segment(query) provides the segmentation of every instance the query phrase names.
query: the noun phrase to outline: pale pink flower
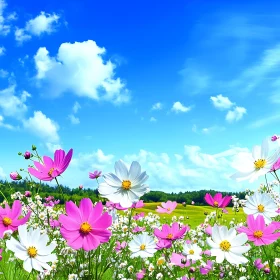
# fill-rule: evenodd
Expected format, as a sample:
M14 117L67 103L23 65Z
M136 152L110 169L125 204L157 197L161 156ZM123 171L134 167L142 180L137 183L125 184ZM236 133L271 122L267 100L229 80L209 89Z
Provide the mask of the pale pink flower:
M164 202L161 203L162 207L158 206L157 207L156 212L160 213L164 213L171 214L177 206L177 202L176 201L172 202L173 201L167 201L166 203Z

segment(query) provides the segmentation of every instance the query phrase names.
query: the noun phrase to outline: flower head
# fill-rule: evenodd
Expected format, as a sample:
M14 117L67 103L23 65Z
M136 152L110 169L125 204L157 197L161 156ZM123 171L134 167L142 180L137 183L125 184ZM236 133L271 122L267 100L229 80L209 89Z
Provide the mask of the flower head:
M35 177L41 180L46 181L50 181L52 180L63 173L67 168L71 160L73 152L73 148L72 150L71 148L65 157L65 151L60 149L61 150L56 150L54 156L54 160L47 156L43 156L43 162L45 163L41 164L40 162L34 161L35 168L30 167L28 168L28 172Z
M160 230L156 228L154 231L154 235L158 237L158 238L165 239L170 241L174 240L179 239L190 229L188 226L183 226L180 230L179 225L176 221L175 223L173 223L171 227L167 224L162 225L162 230Z
M16 199L13 203L12 208L7 204L5 204L5 208L0 207L0 237L3 238L3 236L4 232L8 230L12 230L13 232L18 229L19 226L25 224L28 220L31 214L31 211L24 217L20 219L19 218L22 214L22 206L20 201Z
M191 264L190 260L187 259L184 255L175 253L172 253L170 260L172 264L176 265L177 266L181 267L181 268L190 266Z
M279 139L279 136L275 135L274 134L271 138L271 141L275 142L275 141Z
M211 238L207 236L207 243L211 248L211 256L216 256L216 263L222 263L226 259L229 263L238 264L243 264L248 261L242 254L250 250L250 245L242 246L248 239L246 234L242 233L236 236L236 230L233 228L229 229L225 226L219 226L215 225L212 229L212 234Z
M130 251L132 251L131 257L133 258L136 257L140 256L141 258L152 257L157 250L156 249L156 245L152 236L149 236L147 232L144 232L144 233L137 235L134 236L132 240L128 244Z
M177 206L177 202L176 201L172 202L173 201L166 201L168 202L163 202L161 203L162 207L158 206L157 207L156 212L161 213L165 213L170 214L174 211Z
M14 252L16 257L24 261L23 267L26 271L30 272L34 269L43 272L43 268L47 270L51 270L51 268L47 262L52 262L56 260L56 255L50 253L55 249L56 245L55 243L51 243L51 244L47 246L49 239L46 234L41 235L39 228L35 230L31 229L27 231L27 225L22 225L18 227L19 237L20 242L12 237L6 243L8 249Z
M210 205L214 207L223 208L227 206L230 202L231 200L231 196L228 196L222 197L222 194L217 192L213 198L212 195L208 193L207 193L204 198L206 202Z
M105 181L104 183L100 183L98 190L101 196L106 198L110 200L115 203L119 203L123 207L131 207L133 203L138 201L140 197L149 191L149 187L143 183L148 179L146 172L141 172L141 167L139 163L135 161L133 161L128 171L127 167L123 161L119 159L119 161L115 163L115 171L116 175L112 173L104 174L103 177Z
M264 217L265 221L266 225L267 224L271 223L272 219L270 218L275 217L279 214L276 212L278 208L276 204L272 198L268 194L255 192L253 195L249 196L246 202L245 207L243 207L244 212L248 215L254 215L254 217L261 215Z
M21 180L22 179L21 175L18 174L18 172L12 172L11 171L10 176L11 179L16 181L17 180Z
M263 215L257 215L256 219L254 219L254 215L248 215L247 218L247 227L243 226L236 229L239 233L242 232L246 233L248 237L248 240L253 242L257 246L268 245L272 243L277 240L280 236L280 232L275 233L277 232L274 231L279 229L278 228L274 223L272 223L266 227L265 222Z
M102 171L95 170L93 173L89 172L89 178L92 179L96 179L100 177L102 172Z
M255 267L259 270L260 270L264 267L264 263L263 265L260 258L259 258L255 260L254 263Z
M25 197L31 197L32 193L29 191L25 191Z
M246 171L238 172L232 175L231 177L232 179L236 179L237 181L246 180L248 179L250 183L251 182L255 181L258 177L264 175L269 172L271 171L271 167L275 162L279 155L279 149L276 150L273 154L269 155L269 141L267 138L263 140L261 147L257 146L254 146L252 151L252 155L250 159L250 165L248 166Z
M67 202L65 207L67 215L61 214L59 218L59 221L62 225L60 229L61 234L67 241L68 246L69 246L76 250L82 248L87 251L95 249L102 243L108 242L112 232L106 229L112 225L112 217L106 212L102 214L103 208L102 204L103 203L99 202L93 207L92 201L88 198L85 198L81 200L79 208L78 208L73 201Z
M202 258L201 256L202 250L197 244L193 244L189 243L190 244L185 243L183 247L183 251L182 254L189 260L191 260L196 261L201 259Z

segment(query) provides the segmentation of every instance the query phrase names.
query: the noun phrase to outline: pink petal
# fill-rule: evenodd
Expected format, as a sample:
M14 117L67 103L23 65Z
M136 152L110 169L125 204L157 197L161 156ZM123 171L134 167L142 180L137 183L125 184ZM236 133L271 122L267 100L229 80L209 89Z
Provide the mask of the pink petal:
M105 212L104 214L97 219L94 218L96 217L92 217L92 220L89 220L89 222L95 230L96 229L104 229L110 227L112 224L112 216Z
M56 150L54 154L54 167L60 169L60 168L63 164L63 163L65 156L65 151L61 149L57 150Z
M83 240L83 246L82 246L85 251L89 251L97 248L100 244L100 242L98 238L91 234L89 234L85 236Z
M81 213L82 221L88 221L89 217L91 213L92 210L93 212L93 204L91 200L92 199L87 198L83 198L80 202L80 204L79 208Z
M68 203L67 201L65 207L67 215L74 219L77 219L78 222L83 222L82 220L82 216L80 210L75 204L74 202L70 201Z

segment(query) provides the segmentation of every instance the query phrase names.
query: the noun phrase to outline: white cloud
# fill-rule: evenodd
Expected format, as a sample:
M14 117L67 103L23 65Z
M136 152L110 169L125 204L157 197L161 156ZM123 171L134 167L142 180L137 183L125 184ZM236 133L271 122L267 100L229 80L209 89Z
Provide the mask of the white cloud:
M1 46L0 47L0 56L4 55L6 50L5 47Z
M0 127L2 127L6 128L10 130L15 130L16 128L12 125L4 123L4 117L0 115Z
M229 109L235 104L231 102L228 97L224 97L224 96L220 94L220 95L215 96L217 97L211 96L210 98L212 101L214 106L219 109L224 110Z
M277 113L273 115L272 116L264 117L255 121L250 124L249 123L249 128L259 128L265 126L269 124L275 123L280 121L280 117L279 113Z
M172 109L170 110L177 112L175 113L183 112L187 112L191 110L191 107L187 107L182 104L182 103L178 101L174 103Z
M153 117L151 117L150 120L150 122L157 122L157 119Z
M73 107L73 113L76 114L77 113L80 108L81 110L81 107L79 103L77 102L76 101Z
M36 78L39 86L44 87L48 92L52 92L54 97L58 96L66 92L71 92L78 96L85 96L97 100L106 100L118 104L128 102L130 98L129 92L120 78L115 78L115 71L116 65L109 60L105 61L102 56L105 54L105 48L100 48L93 40L87 40L89 41L70 43L64 43L60 46L56 57L51 57L47 49L45 48L39 48L34 58L37 70L37 74Z
M2 167L0 167L0 179L4 180L6 177L6 173L5 175L4 171Z
M30 132L43 139L44 141L48 142L55 143L59 141L59 134L58 136L59 125L54 121L47 117L40 111L35 111L33 117L31 117L27 120L23 120L23 124L25 128L26 129Z
M16 14L14 13L8 14L4 13L5 7L6 9L7 3L4 1L6 0L0 0L0 35L6 36L10 31L11 27L9 22L16 19Z
M163 106L161 102L159 102L155 103L152 107L151 110L161 110Z
M215 132L224 131L225 129L225 127L222 127L220 126L215 125L210 127L204 128L200 131L204 134L209 134Z
M71 114L68 116L72 124L79 124L80 122L79 118L74 116L75 115Z
M15 91L16 85L14 84L5 89L0 91L0 109L2 109L2 111L3 115L16 118L20 120L28 109L25 103L28 97L32 97L31 96L28 92L24 91L22 93L19 97L15 95Z
M41 14L27 22L24 28L17 28L15 31L15 38L18 42L22 43L24 41L31 39L32 35L37 36L39 36L45 33L49 34L54 32L60 16L54 13L52 14L48 14L44 12L41 12Z
M0 78L6 78L8 76L9 72L5 71L7 70L1 69L0 70Z
M61 149L62 149L62 146L59 144L55 144L48 142L44 144L46 145L46 146L49 151L49 152L54 153L56 150Z
M231 122L238 121L242 119L243 115L247 113L247 112L246 108L242 107L240 107L236 106L233 110L228 111L227 115L226 116L226 121Z

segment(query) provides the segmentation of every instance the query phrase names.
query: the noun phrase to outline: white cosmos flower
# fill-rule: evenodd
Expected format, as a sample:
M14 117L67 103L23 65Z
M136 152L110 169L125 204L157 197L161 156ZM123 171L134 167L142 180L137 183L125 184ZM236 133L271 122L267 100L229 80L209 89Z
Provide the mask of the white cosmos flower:
M242 246L248 239L247 235L245 233L237 234L236 230L232 227L229 231L226 226L219 226L215 225L212 229L212 240L210 236L207 239L207 243L211 248L211 256L216 256L216 263L222 263L226 259L229 263L238 264L245 264L248 260L241 254L248 252L250 249L250 245Z
M31 229L27 231L27 225L22 225L18 227L19 238L19 242L13 237L5 243L8 249L14 252L15 256L16 257L24 261L23 264L23 268L30 273L34 269L38 271L43 272L43 268L47 270L51 270L51 267L46 262L54 262L57 258L55 254L50 253L55 249L56 245L55 243L51 243L51 244L47 246L49 239L46 234L41 235L39 228L35 230Z
M238 181L245 180L249 180L249 182L253 182L254 181L260 176L264 175L269 172L272 166L276 161L278 159L280 150L279 151L279 147L273 154L269 155L269 144L270 142L268 138L267 138L263 140L261 147L259 146L254 146L252 150L252 155L250 159L250 166L248 166L246 171L238 172L232 175L231 177L232 179L236 179Z
M248 215L254 215L255 219L258 215L262 215L264 217L265 221L266 224L270 224L272 221L271 217L275 217L279 214L276 212L278 209L277 205L272 198L268 194L255 192L254 194L248 197L244 207L243 208L244 212Z
M196 244L189 244L185 243L183 247L183 251L182 254L185 255L188 260L195 260L193 261L200 260L202 258L201 255L202 249Z
M115 163L115 171L116 175L112 173L108 173L103 175L105 182L99 184L98 190L101 196L106 198L115 203L120 203L122 207L126 208L131 207L133 203L138 201L141 196L150 191L149 187L143 183L149 178L145 171L141 173L141 166L137 161L133 161L128 171L127 167L123 161L121 159Z
M137 235L134 236L132 240L128 243L129 248L132 252L131 256L132 258L140 256L141 258L152 257L155 252L157 251L156 248L156 244L154 240L154 237L150 236L149 236L147 232L144 232L144 233Z

